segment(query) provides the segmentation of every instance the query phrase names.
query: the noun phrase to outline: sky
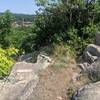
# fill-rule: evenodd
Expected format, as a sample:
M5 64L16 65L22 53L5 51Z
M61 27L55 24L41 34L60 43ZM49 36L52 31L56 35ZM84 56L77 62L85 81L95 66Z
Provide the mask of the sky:
M35 3L35 0L0 0L0 12L6 12L4 11L9 10L13 13L17 13L28 14L35 14L35 13L38 8Z

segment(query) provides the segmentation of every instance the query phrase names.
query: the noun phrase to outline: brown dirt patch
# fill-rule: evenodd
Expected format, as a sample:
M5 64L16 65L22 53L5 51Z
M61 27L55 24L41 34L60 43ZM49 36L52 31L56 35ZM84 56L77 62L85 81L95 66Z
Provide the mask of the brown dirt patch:
M78 88L87 82L85 80L84 82L82 78L82 81L73 82L72 79L73 75L78 72L77 67L74 65L70 65L70 66L66 68L62 68L59 70L55 70L55 69L51 67L47 68L44 72L43 71L41 75L40 73L40 80L37 86L34 91L34 93L32 93L28 100L69 100L69 98L68 93L69 95L72 93L69 93L69 89L73 87L74 88L76 89L78 86ZM71 92L73 92L72 90Z

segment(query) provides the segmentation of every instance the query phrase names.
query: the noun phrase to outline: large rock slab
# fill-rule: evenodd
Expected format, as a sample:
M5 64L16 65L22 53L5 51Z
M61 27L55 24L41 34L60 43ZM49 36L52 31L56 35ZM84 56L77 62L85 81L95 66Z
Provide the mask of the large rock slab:
M72 99L73 100L100 100L100 82L96 82L98 83L92 83L81 88L75 93Z
M51 59L48 57L43 55L39 55L37 59L37 62L33 64L33 63L20 62L16 63L12 70L10 75L9 76L5 81L1 81L0 84L0 100L27 100L27 99L34 90L34 89L37 85L38 81L39 83L39 78L38 73L42 70L48 67L48 66L51 62Z

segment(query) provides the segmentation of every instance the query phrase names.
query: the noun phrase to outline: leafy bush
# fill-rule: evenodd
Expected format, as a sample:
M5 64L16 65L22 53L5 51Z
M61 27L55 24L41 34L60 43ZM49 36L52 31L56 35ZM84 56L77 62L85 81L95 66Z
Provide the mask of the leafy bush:
M18 54L19 52L19 50L12 47L13 48L10 48L6 49L6 54L10 57Z
M0 16L0 43L1 47L6 48L10 46L10 42L11 42L8 37L11 32L11 26L13 21L13 17L9 11L6 11L6 13L4 15Z
M21 48L22 50L22 44L26 39L29 34L30 36L31 28L27 27L29 28L23 28L25 27L21 28L19 27L17 28L12 28L12 31L10 35L8 36L11 43L11 47L12 46L19 49Z
M1 48L0 49L0 78L2 78L8 75L9 75L11 69L15 62L11 57L12 55L16 55L18 52L18 50L13 48L5 49L5 50Z
M98 30L98 29L100 25L100 5L98 2L99 0L91 2L93 1L91 0L60 0L49 2L51 0L43 0L42 5L44 9L43 9L42 13L38 13L33 26L31 35L27 37L25 42L23 42L23 45L24 49L29 49L26 51L31 51L34 49L38 49L41 47L54 44L60 44L61 42L65 43L73 48L75 48L76 52L77 50L79 55L83 50L89 43L93 43L94 39L94 36ZM35 0L38 1L42 1L40 0ZM39 2L40 4L41 6L41 2ZM87 1L89 2L86 2Z
M35 49L34 44L35 46L34 36L32 35L27 35L27 36L23 38L20 44L20 48L24 51L26 52L24 53L29 53L34 51Z

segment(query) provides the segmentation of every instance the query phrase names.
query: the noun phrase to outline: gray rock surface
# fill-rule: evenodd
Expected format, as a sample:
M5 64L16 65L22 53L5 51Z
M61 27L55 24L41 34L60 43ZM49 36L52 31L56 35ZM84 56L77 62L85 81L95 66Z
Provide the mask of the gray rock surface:
M96 82L98 83L92 83L81 88L76 92L72 99L73 100L100 100L100 82Z
M49 67L47 66L51 63L51 59L48 57L44 55L39 55L37 59L37 62L33 64L33 63L20 62L16 63L12 70L10 75L9 76L5 81L1 81L0 84L0 100L26 100L34 90L34 89L37 85L37 84L39 81L39 75L38 77L39 72L47 67Z
M88 73L88 77L93 81L97 81L100 80L100 59L98 59L98 60L89 66L87 66L87 70L85 71Z
M89 78L93 81L96 81L100 80L100 58L98 58L98 60L91 64L86 63L80 64L80 67L82 71L80 72L83 74L87 74Z
M72 98L72 100L100 100L100 44L99 46L100 40L100 36L99 38L100 34L97 38L96 36L96 45L94 44L90 44L85 50L83 54L83 63L81 64L79 64L79 66L81 69L81 74L83 74L88 75L89 79L90 79L94 82L95 82L97 83L92 83L85 86L81 88L76 92Z
M83 61L86 62L90 63L90 64L96 61L100 56L100 46L93 44L91 44L88 46L87 47L83 53Z
M27 62L34 62L32 63L36 62L38 54L40 53L36 52L33 52L35 53L31 53L19 56L18 58L17 56L17 61L20 62L24 61Z

